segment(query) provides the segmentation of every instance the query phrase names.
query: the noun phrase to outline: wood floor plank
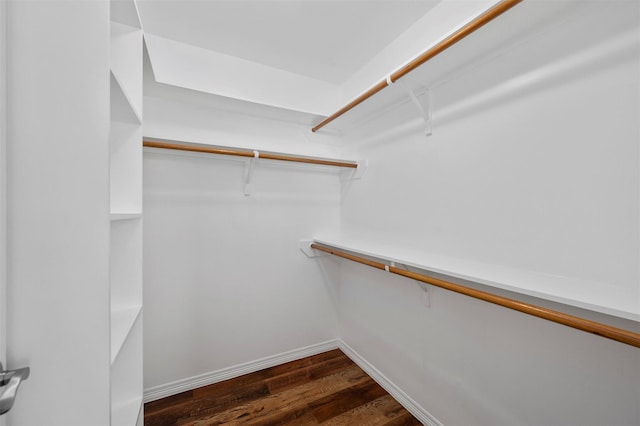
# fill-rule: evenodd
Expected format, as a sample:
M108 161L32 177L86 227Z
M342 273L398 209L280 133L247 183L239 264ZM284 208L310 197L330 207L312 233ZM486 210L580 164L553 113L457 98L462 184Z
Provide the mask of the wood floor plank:
M321 423L324 426L349 426L354 425L371 426L382 425L402 414L404 408L388 394L383 396Z
M157 409L147 414L145 406L145 426L155 426L176 425L195 417L213 414L269 395L269 391L264 381L255 381L248 384L245 383L241 386L233 387L226 383L222 384L220 389L216 392L209 391L202 397L194 397L189 400L180 402L166 407L162 410Z
M282 425L296 425L309 426L322 424L333 425L375 425L400 426L421 425L418 421L341 351L335 350L287 363L145 404L144 425L149 426L187 425L191 426L220 425L249 425L253 426Z
M388 422L383 424L386 426L420 426L423 424L407 411L404 411L404 412Z
M154 401L145 404L145 413L151 413L165 409L167 406L171 406L182 402L191 400L193 396L193 391L187 391L167 397Z
M361 384L351 387L327 396L309 404L313 411L315 417L320 423L338 415L365 404L387 394L383 388L371 379Z
M272 378L323 362L337 358L349 360L341 351L337 349L315 355L268 368L231 379L193 390L193 394L194 398L198 398L203 397L208 394L213 395L219 395L250 384Z
M369 379L359 368L353 367L343 371L285 391L245 404L240 405L226 411L185 424L197 426L223 424L250 416L252 419L261 420L271 418L276 418L286 413L286 411L297 410L306 406L308 400L312 401L327 395L349 387Z
M294 410L287 410L280 413L275 413L271 415L249 420L243 423L243 425L252 426L262 426L285 425L293 425L316 426L319 424L308 407L304 406L305 407L299 407Z
M328 376L353 366L355 364L348 357L342 356L323 361L318 363L267 379L265 379L271 393L276 393L305 383L316 379Z
M292 371L294 371L299 368L307 367L315 364L321 362L336 358L345 358L346 356L343 352L338 349L329 351L297 360L282 364L263 370L269 377L273 377L279 375Z
M244 404L249 404L262 399L270 395L268 388L264 382L257 382L250 386L239 389L234 393L230 393L217 397L209 395L205 397L194 400L193 406L190 414L190 418L195 418L204 416L208 416L225 411Z

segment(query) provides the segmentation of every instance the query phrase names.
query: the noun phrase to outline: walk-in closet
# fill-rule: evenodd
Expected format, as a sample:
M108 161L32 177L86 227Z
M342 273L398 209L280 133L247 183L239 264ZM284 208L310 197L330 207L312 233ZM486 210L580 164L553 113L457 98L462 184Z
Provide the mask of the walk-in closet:
M0 426L287 424L312 425L640 425L640 3L636 0L0 0Z

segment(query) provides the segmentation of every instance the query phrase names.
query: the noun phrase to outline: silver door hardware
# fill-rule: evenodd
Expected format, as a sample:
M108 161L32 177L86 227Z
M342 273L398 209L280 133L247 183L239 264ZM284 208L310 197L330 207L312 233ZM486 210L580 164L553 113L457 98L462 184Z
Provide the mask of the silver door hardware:
M30 371L29 367L22 368L14 370L10 370L4 371L2 364L0 362L0 415L7 413L13 405L17 392L19 386L21 382L29 377Z

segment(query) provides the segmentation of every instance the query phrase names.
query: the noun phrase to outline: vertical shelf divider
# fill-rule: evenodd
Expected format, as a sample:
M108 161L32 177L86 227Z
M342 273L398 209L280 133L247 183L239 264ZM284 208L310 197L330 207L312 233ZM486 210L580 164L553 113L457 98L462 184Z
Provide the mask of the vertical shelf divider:
M111 0L110 47L110 83L111 87L110 108L111 114L109 142L110 198L110 246L109 250L110 296L110 392L111 398L110 425L137 425L143 423L142 272L142 77L143 34L134 0Z

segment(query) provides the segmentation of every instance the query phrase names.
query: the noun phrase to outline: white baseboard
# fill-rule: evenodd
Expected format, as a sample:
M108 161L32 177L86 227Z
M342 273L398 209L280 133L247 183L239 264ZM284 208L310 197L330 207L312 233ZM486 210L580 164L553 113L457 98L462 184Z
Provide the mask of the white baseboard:
M144 401L145 403L187 391L251 373L310 356L338 348L340 343L338 339L335 339L324 342L289 351L279 354L244 363L218 370L150 388L144 390Z
M340 338L316 344L222 369L147 389L144 392L144 399L145 403L237 377L324 352L335 349L339 349L360 367L424 425L431 426L443 426L440 422L371 364Z
M371 364L347 344L339 338L339 349L343 352L393 397L415 417L423 424L429 426L443 426L436 418L409 396Z

